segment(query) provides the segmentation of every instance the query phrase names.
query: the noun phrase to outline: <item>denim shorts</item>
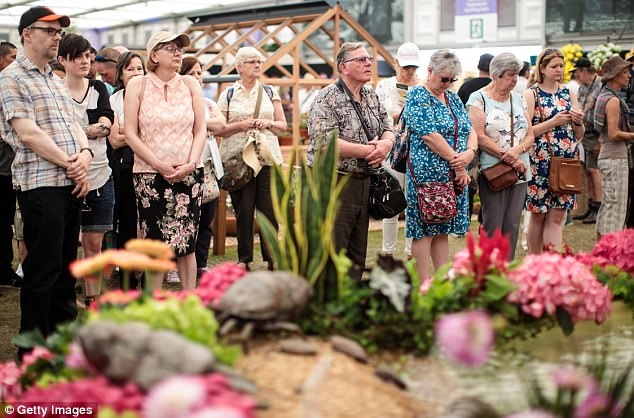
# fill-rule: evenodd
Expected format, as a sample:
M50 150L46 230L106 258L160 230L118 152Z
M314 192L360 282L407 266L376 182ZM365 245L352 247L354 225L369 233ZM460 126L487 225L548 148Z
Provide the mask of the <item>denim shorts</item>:
M85 197L81 205L81 232L102 232L104 233L113 229L114 204L114 186L113 179L111 176L106 183L101 187L90 191Z

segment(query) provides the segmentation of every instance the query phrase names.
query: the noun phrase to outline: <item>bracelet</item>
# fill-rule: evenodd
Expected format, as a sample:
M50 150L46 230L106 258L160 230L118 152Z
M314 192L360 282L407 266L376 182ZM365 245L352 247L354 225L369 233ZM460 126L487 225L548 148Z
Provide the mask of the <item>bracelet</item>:
M477 156L477 148L473 147L469 147L468 149L472 150L474 154L474 157Z
M526 152L525 146L521 143L520 144L520 148L523 154L524 153Z
M91 148L85 147L83 148L81 148L79 152L80 153L84 151L88 151L90 154L92 159L93 157L94 159L94 153Z
M583 124L583 122L579 123L577 123L573 122L574 125L577 126L582 126Z

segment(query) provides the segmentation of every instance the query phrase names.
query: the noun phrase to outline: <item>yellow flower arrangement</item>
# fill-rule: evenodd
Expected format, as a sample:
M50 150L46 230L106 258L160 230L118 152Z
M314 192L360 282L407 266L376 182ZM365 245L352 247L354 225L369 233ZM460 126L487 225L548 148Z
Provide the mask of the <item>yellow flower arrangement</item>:
M578 59L582 57L583 53L582 47L578 44L566 44L560 49L564 57L564 78L563 82L566 83L570 80L572 73L572 69Z

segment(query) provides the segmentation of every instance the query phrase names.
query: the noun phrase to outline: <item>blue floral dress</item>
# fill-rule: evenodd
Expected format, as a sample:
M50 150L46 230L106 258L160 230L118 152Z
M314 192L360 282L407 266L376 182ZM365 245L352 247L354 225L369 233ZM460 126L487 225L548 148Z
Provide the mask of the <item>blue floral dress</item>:
M531 212L545 213L551 208L573 209L575 201L575 194L553 194L548 189L548 181L550 165L550 155L548 147L548 140L555 156L574 158L578 153L578 142L574 135L572 124L559 126L536 138L533 146L530 150L530 166L532 177L528 185L525 209ZM533 94L539 94L539 107L537 98L535 102L535 110L532 122L533 126L550 119L560 112L571 110L571 104L570 93L567 87L560 86L555 94L547 93L537 86L532 89Z
M410 137L410 159L416 178L417 183L433 181L449 182L449 164L430 149L421 137L436 132L443 136L447 141L449 145L453 147L455 134L455 123L451 109L458 120L458 142L455 148L457 152L464 152L467 147L467 140L472 126L465 109L457 94L448 90L447 95L452 109L443 104L426 89L421 86L415 86L407 95L403 116L408 127L413 131ZM458 234L465 234L470 224L468 213L468 188L457 196L458 214L449 221L439 224L427 224L423 222L419 214L416 190L409 168L406 172L406 194L408 205L406 211L406 237L418 239L429 236L453 233Z

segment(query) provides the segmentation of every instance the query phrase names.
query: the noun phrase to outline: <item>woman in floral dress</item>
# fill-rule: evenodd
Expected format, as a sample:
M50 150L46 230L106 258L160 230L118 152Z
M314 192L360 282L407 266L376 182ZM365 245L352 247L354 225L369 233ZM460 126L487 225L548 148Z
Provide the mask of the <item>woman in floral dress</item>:
M526 208L530 213L527 240L529 253L540 253L546 248L553 247L558 250L562 243L563 227L562 223L567 210L572 210L575 202L575 194L554 194L548 190L549 182L550 157L549 146L555 156L572 158L578 156L579 143L584 134L583 114L578 104L576 94L560 83L564 74L563 55L558 49L546 49L539 55L533 76L528 89L523 93L527 104L528 115L532 122L535 141L529 152L532 178L529 182L527 193Z
M200 213L202 168L199 162L206 138L205 108L200 85L194 77L177 74L181 66L183 50L191 41L186 34L176 34L162 31L151 36L147 45L147 75L135 77L129 80L124 101L124 108L126 140L134 152L135 159L133 168L139 218L142 236L166 241L176 254L178 271L183 289L193 289L196 285L195 245ZM153 283L153 287L160 286L161 282Z
M466 168L477 152L477 138L462 102L455 92L448 89L461 71L461 65L456 55L448 50L438 50L431 55L428 71L428 77L422 86L416 86L408 93L403 115L405 122L413 131L410 137L410 160L416 179L412 178L411 169L406 171L406 194L408 205L406 212L406 238L413 238L412 251L420 278L424 281L430 277L429 266L430 255L435 269L448 261L448 234L452 233L462 235L468 230L470 223L468 211L468 192L466 188L470 181ZM450 182L450 171L454 177L456 186L463 190L457 196L458 214L446 222L438 224L430 224L423 222L419 213L416 184L433 181ZM456 126L458 131L456 145L455 140Z

